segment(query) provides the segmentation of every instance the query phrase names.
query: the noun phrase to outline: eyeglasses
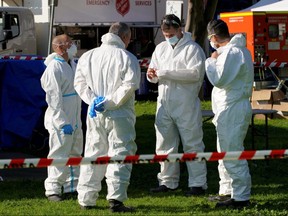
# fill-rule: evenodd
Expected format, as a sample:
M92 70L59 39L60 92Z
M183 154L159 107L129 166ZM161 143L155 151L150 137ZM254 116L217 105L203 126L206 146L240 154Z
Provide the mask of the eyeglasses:
M66 46L70 46L74 44L74 42L64 42L62 43L53 43L53 45L61 46L66 45Z
M168 26L172 26L171 25L173 26L180 27L180 25L177 21L173 20L169 20L165 19L162 21L162 24L164 24Z
M216 35L217 34L211 34L207 36L207 39L210 41L212 37Z

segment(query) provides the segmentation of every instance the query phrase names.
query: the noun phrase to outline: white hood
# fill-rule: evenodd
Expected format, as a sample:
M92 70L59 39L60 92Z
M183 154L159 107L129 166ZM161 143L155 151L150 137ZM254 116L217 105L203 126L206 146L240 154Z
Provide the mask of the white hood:
M106 33L106 34L102 36L101 40L103 44L110 45L115 45L120 47L121 48L125 49L125 45L124 43L118 35L111 33Z
M226 49L232 47L246 47L246 39L243 34L236 34L236 35L232 37L228 44L225 46L219 47L217 50L218 54L220 54Z
M229 45L237 47L246 47L246 39L243 34L236 34L236 35L232 37L229 43Z
M52 53L48 56L46 58L44 62L44 63L47 67L53 59L57 56L57 53L54 52Z

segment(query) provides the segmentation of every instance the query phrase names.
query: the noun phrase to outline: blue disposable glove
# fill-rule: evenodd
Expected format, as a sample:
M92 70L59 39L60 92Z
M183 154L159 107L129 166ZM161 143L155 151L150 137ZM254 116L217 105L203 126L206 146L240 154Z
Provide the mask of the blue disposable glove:
M62 128L62 132L63 130L64 134L68 134L72 135L73 129L71 125L70 124L66 124L68 125L64 125Z
M90 106L89 113L88 113L91 118L93 118L97 116L97 115L96 111L101 112L105 111L104 110L104 105L105 97L100 96L95 99L94 100Z
M100 96L100 98L99 96L96 100L95 110L99 112L103 112L104 111L104 107L105 97Z
M93 100L92 104L90 106L89 113L88 113L91 118L93 118L97 116L95 109L95 107L96 103L95 105L96 100L97 99Z

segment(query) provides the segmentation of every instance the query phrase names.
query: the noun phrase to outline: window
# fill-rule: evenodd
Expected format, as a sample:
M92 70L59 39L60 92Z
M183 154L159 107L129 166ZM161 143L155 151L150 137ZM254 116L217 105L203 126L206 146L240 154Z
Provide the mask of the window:
M20 33L19 22L18 15L13 14L12 16L11 14L10 20L11 26L12 36L13 38L19 35Z
M268 33L270 38L277 38L279 35L279 31L278 24L272 24L268 26L270 27L269 28Z
M16 37L20 34L19 19L18 15L14 14L9 15L11 16L7 16L10 17L10 21L11 31L12 38ZM3 14L1 12L0 14L0 41L3 41L4 39L4 32L3 28L4 28L3 18Z
M3 41L4 37L3 32L3 22L2 13L0 13L0 41Z

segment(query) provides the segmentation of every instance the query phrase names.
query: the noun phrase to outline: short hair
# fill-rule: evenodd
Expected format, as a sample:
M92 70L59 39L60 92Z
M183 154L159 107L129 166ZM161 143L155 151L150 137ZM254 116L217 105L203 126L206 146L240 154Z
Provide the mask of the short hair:
M131 30L130 31L130 27L125 23L121 22L117 22L113 24L112 24L109 29L109 33L112 33L120 37L121 39L124 36L129 34Z
M170 29L172 27L176 29L180 28L181 26L181 22L180 20L176 15L172 14L168 14L164 16L161 21L161 29Z
M216 35L220 38L225 39L225 38L229 38L230 36L229 30L227 24L223 20L219 19L217 20L213 20L208 23L207 27L208 35Z
M70 37L66 34L60 34L62 35L58 35L53 38L52 43L52 47L54 51L55 51L57 47L63 45L63 41L64 42Z

